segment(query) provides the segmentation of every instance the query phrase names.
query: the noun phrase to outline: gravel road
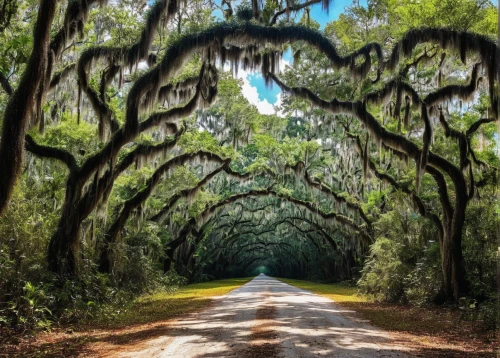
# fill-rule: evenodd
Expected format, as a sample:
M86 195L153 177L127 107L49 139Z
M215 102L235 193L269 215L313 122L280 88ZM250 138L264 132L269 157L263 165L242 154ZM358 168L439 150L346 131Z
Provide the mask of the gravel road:
M366 323L350 317L349 311L344 310L331 301L308 291L292 286L262 274L245 285L219 298L215 305L211 308L175 321L166 335L142 342L131 351L116 353L108 355L114 357L176 357L180 358L197 357L320 357L406 357L405 347L399 346L392 340L389 334Z

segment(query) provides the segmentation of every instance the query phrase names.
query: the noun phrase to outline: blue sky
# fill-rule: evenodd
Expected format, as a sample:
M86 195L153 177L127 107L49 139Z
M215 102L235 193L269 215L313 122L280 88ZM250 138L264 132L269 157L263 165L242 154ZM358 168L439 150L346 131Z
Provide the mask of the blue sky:
M353 4L353 0L334 0L330 7L328 14L323 10L321 4L316 4L311 6L311 18L320 23L322 30L327 23L332 21L338 19L339 15L344 12L344 8ZM368 0L359 0L359 4L362 6L366 6Z
M274 105L278 101L279 95L281 92L277 86L275 86L271 89L266 88L261 74L256 72L257 73L250 73L246 74L246 79L252 87L256 88L258 96L258 102L256 103L255 98L249 97L248 93L245 93L250 102L258 106L258 108L264 112L269 112L269 104ZM321 3L317 4L311 6L311 18L320 23L321 29L329 22L338 19L339 15L344 12L345 7L352 5L353 1L351 0L334 0L332 5L331 5L328 13L322 9ZM292 61L292 57L290 52L284 53L284 60L290 64ZM360 0L360 5L366 6L368 0ZM299 19L303 14L298 14Z
M243 93L250 103L255 104L261 113L271 114L274 113L274 105L279 104L281 91L275 86L270 89L266 88L262 75L258 72L252 73L240 70L237 76L243 80ZM322 9L321 3L317 4L311 6L311 18L320 23L321 29L329 22L336 20L346 7L353 4L353 0L334 0L331 5L328 13ZM290 52L286 52L283 57L285 63L292 63L292 57ZM359 0L360 6L366 6L368 0ZM220 10L213 13L217 17L222 18ZM493 4L497 5L499 0L490 0ZM299 18L303 15L300 13L296 15Z

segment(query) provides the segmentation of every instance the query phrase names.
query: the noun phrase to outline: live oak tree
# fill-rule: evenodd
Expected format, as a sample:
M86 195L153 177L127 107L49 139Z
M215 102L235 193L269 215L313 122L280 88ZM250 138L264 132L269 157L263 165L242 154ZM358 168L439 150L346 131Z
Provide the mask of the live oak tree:
M28 138L28 144L37 154L59 159L65 163L70 171L61 225L52 240L49 251L49 260L52 270L63 272L60 261L65 261L69 272L74 272L74 253L78 240L79 223L92 211L101 199L93 197L109 193L110 187L106 190L97 190L99 176L95 177L93 189L97 192L88 194L83 199L86 203L81 202L82 190L87 180L106 163L114 160L120 148L134 138L139 132L149 129L169 117L169 114L160 114L143 124L139 129L138 112L141 106L148 108L156 98L148 99L144 105L136 103L147 92L156 97L155 88L143 88L143 83L160 74L162 78L157 78L157 86L175 73L174 65L165 72L157 65L156 70L139 78L130 89L125 114L125 123L121 129L117 117L107 100L107 89L118 76L119 86L123 82L124 70L129 70L141 61L149 60L154 61L155 53L151 55L149 51L160 23L168 23L168 18L178 12L178 4L174 1L162 1L155 4L150 10L146 18L143 30L138 40L122 47L111 47L98 44L75 54L79 57L77 63L71 64L54 73L55 64L63 58L63 52L78 33L83 34L85 21L94 2L70 3L63 18L63 25L53 39L48 38L56 9L55 2L47 1L40 4L34 34L35 44L25 70L5 110L1 148L2 166L5 170L2 176L0 207L3 211L7 203L14 184L19 175L24 154L23 139L32 119L31 127L37 125L43 130L44 122L42 107L47 92L72 72L76 70L79 85L77 102L81 102L83 93L98 118L100 140L106 141L116 134L100 152L90 158L80 167L69 153L41 147ZM97 90L89 82L89 65L96 61L106 62L108 67L103 69ZM204 78L203 101L210 103L214 95L210 87L213 78L208 80ZM186 115L200 104L194 97L184 113L177 109L173 116ZM173 49L165 58L172 61L181 60L193 52L175 54ZM169 88L165 88L163 95L167 97ZM78 120L80 120L80 103L78 103ZM185 85L193 88L193 81L189 82ZM213 70L203 70L204 76ZM120 167L114 176L125 169ZM107 184L113 184L111 177ZM93 204L88 202L92 196ZM80 205L78 210L73 209Z
M82 262L89 259L98 271L112 275L119 271L124 240L150 234L160 240L142 249L154 265L161 260L163 272L173 269L187 276L244 274L264 264L279 274L351 279L362 266L370 248L382 235L377 224L388 212L397 194L407 199L419 216L432 223L440 248L443 297L456 300L469 291L463 256L463 239L468 207L494 188L499 161L494 157L494 122L498 121L499 54L492 33L495 10L490 3L464 0L453 5L451 1L406 2L370 1L367 8L354 6L321 33L308 8L316 3L328 10L329 1L252 1L247 3L159 0L153 4L124 1L118 4L86 0L58 4L54 1L42 0L37 5L5 2L7 11L0 20L2 35L8 38L20 28L34 28L32 44L20 43L17 51L8 52L14 64L1 64L0 78L4 94L0 164L0 213L7 213L19 177L39 178L34 157L56 160L46 170L54 174L57 219L47 247L48 268L62 280L82 275ZM259 71L268 85L278 86L283 92L282 116L262 114L243 97L241 84L234 78L239 68ZM432 13L447 12L451 28L442 28L444 17L428 19L422 5ZM286 50L293 53L293 64L283 68L282 57ZM221 9L225 20L212 18L211 9ZM32 16L23 22L20 10ZM84 251L93 246L93 257Z

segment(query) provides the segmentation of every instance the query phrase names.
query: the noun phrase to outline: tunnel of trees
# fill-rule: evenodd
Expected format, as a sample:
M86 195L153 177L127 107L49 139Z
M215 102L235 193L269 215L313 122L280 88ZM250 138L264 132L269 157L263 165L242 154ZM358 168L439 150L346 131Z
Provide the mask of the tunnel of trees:
M369 0L365 7L355 2L336 20L329 23L321 30L310 9L316 6L328 11L331 0L256 0L239 2L202 0L110 1L1 0L0 23L0 107L1 115L0 174L0 314L9 316L9 309L22 307L27 284L40 290L38 299L54 309L108 297L112 287L138 293L165 285L181 276L194 283L215 278L246 276L264 271L273 276L330 281L356 281L361 291L383 301L430 302L456 301L465 296L487 302L496 292L499 215L498 174L498 132L500 61L497 7L487 0ZM256 71L270 88L282 91L275 114L263 114L246 99L238 71Z

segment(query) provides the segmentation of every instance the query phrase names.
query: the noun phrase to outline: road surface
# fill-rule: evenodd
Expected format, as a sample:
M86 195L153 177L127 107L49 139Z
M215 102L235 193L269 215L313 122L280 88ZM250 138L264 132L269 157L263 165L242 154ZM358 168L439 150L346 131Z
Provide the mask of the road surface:
M213 307L174 322L166 335L147 340L127 351L109 353L113 357L176 357L180 358L201 357L321 357L406 357L405 348L395 344L388 333L369 325L346 316L347 311L342 309L331 301L308 291L291 286L262 274L245 285L220 298Z

